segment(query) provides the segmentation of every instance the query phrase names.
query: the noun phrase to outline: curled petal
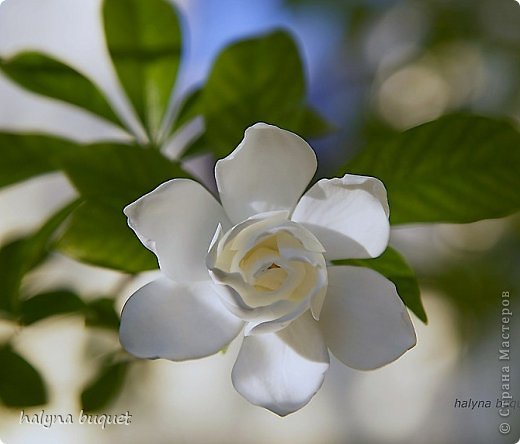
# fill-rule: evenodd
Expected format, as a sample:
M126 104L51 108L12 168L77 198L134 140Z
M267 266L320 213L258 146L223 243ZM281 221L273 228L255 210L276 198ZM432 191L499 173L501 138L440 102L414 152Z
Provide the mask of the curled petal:
M407 311L398 295L394 284L375 271L366 268L345 266L333 266L328 269L329 284L319 323L329 349L343 363L355 369L366 370L378 368L393 361L415 345L416 339L414 328Z
M209 276L205 264L205 260L212 237L219 224L227 228L230 223L222 207L210 193L201 185L194 181L186 179L174 179L165 183L126 207L124 211L128 218L129 225L136 233L142 242L157 255L161 269L166 274L177 282L187 282L208 280Z
M222 203L231 221L236 224L255 214L277 210L285 210L292 211L316 171L317 163L315 154L308 144L298 136L288 131L259 122L246 130L244 138L238 147L227 157L218 161L215 170L217 184Z
M320 180L301 198L292 215L291 220L302 224L318 238L326 250L325 257L329 260L377 257L383 252L388 244L390 229L388 217L389 211L384 185L378 179L364 176L346 175L342 178Z
M276 333L270 333L257 336L249 336L245 338L232 372L232 381L235 389L251 403L264 407L281 416L294 412L307 404L322 385L325 373L329 366L329 355L316 322L308 313L302 316L288 327Z
M133 294L124 307L121 315L120 340L124 348L133 355L140 358L164 358L176 361L199 358L214 354L230 343L242 328L243 322L230 313L220 302L214 285L211 281L186 284L178 284L166 278L161 278L146 285Z

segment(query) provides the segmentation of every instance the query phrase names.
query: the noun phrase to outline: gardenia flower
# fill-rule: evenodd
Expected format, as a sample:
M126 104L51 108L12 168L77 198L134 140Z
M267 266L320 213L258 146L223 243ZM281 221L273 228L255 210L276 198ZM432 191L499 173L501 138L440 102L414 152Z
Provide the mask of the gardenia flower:
M232 374L232 382L237 391L249 401L283 416L302 408L320 388L329 365L329 350L343 363L355 369L374 369L394 360L417 343L413 325L393 283L375 271L362 267L330 265L334 259L377 257L386 249L389 236L389 211L385 188L378 179L348 174L341 178L323 179L305 191L317 168L316 156L308 144L295 134L260 122L246 130L243 141L229 156L216 162L215 173L221 204L199 183L186 179L172 179L125 208L129 224L144 245L157 255L162 276L134 293L124 307L121 317L120 338L125 350L139 358L163 358L178 361L209 356L224 348L243 330L244 337Z

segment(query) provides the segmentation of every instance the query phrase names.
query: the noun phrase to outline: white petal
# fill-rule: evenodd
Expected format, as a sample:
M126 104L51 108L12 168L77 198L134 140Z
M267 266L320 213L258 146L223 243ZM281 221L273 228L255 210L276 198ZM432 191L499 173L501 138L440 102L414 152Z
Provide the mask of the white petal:
M388 243L390 228L388 219L389 211L384 185L377 179L370 177L350 175L346 175L342 178L320 180L301 198L292 216L292 220L301 223L314 234L326 249L325 257L330 260L349 258L360 258L377 257L384 251Z
M231 221L236 224L257 213L279 210L287 210L292 211L316 171L317 163L314 151L303 139L292 133L267 124L258 123L246 130L244 138L238 147L227 157L217 162L215 169L216 180L222 203Z
M125 305L121 314L120 337L121 344L131 354L140 358L164 358L176 361L199 358L214 354L230 343L244 325L222 305L218 297L213 283L209 281L186 284L178 284L166 278L161 278L146 285L132 295Z
M407 311L396 291L394 284L375 271L361 267L335 266L329 268L329 280L328 291L321 314L319 324L323 332L328 347L339 360L350 367L363 370L373 369L392 362L416 344L416 338L414 328Z
M273 320L263 321L265 320L256 320L246 323L244 329L244 336L263 335L281 331L294 322L308 310L310 306L310 301L307 299L302 301L291 311L283 316Z
M327 292L327 288L323 288L313 299L311 302L311 312L314 319L318 321L320 318L321 311L324 303Z
M320 388L329 365L329 355L316 323L307 312L285 329L277 333L271 333L255 336L249 336L245 338L232 372L232 379L235 389L251 403L267 408L280 416L284 416L299 409L309 402L312 397Z
M208 280L209 276L205 263L205 259L213 236L219 224L226 228L231 226L222 207L210 193L201 185L194 181L186 179L175 179L165 183L126 207L124 211L128 217L130 226L146 246L156 253L162 271L177 282L186 282Z

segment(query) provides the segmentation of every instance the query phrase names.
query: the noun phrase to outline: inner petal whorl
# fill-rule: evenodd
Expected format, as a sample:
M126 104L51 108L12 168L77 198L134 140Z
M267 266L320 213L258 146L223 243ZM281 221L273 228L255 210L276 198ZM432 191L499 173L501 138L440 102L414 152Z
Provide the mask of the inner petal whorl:
M304 227L277 215L266 214L265 216L258 215L235 226L225 234L217 233L209 252L207 262L210 274L216 283L227 287L229 291L223 293L224 303L234 314L245 320L252 321L253 327L248 326L253 333L257 327L272 329L281 328L310 308L313 299L323 294L327 285L326 263L322 253L323 248L317 239Z

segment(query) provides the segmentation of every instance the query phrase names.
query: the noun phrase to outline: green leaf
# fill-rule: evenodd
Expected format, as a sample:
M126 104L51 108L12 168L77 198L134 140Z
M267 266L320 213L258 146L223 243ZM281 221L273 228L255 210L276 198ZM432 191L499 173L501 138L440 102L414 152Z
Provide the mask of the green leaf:
M122 206L131 202L150 191L166 180L188 176L181 168L179 164L171 162L155 150L145 148L105 144L94 147L82 147L76 150L72 155L62 157L61 167L72 183L84 198L90 201L100 201L120 204L122 212Z
M105 0L103 10L104 23L107 45L120 80L137 112L151 135L156 137L168 104L171 92L174 85L181 56L181 32L176 11L168 0Z
M181 156L183 160L184 159L206 153L211 152L215 152L217 151L207 138L206 134L204 133L194 138L188 145L188 147Z
M299 134L309 138L315 138L323 136L337 130L333 126L320 115L317 110L309 106L295 110L293 117L293 122L294 130Z
M60 210L52 216L34 233L24 238L13 241L0 248L0 309L14 319L18 314L20 291L20 287L22 279L26 273L43 261L49 253L54 234L59 227L77 205L79 201L75 201Z
M171 129L171 133L174 133L178 129L198 116L202 116L203 112L202 103L202 88L196 88L185 96L180 106L178 111L173 125Z
M173 163L154 150L115 145L103 145L95 149L81 148L74 155L63 159L62 168L86 202L73 213L57 246L62 252L76 259L92 264L132 273L157 268L157 263L154 255L144 248L127 225L123 210L125 206L170 179L188 176L177 164Z
M107 119L119 125L120 121L105 98L94 84L79 72L59 61L43 54L32 52L25 52L7 60L0 60L0 68L11 79L32 92L67 102L85 109L97 115Z
M415 273L402 256L397 251L389 246L382 255L373 259L339 260L333 261L333 265L343 265L360 266L370 268L378 272L387 278L395 284L398 293L406 306L418 316L423 322L427 323L427 316L422 303L420 295L420 291Z
M335 129L329 123L324 120L311 108L302 108L294 112L292 119L296 124L295 128L306 128L298 133L302 134L304 133L312 137L317 137L328 134ZM185 158L209 152L219 152L215 147L214 142L207 133L204 133L193 139L181 157ZM191 108L187 110L187 114L182 116L187 118L194 114L198 113L199 105L194 103ZM230 149L219 153L223 157Z
M10 407L30 407L45 404L47 401L47 394L45 385L41 376L35 368L7 345L0 348L0 398L3 404Z
M0 133L0 188L58 169L57 165L59 158L65 153L72 152L78 147L75 143L54 137L42 135L36 135Z
M370 145L363 150L341 170L340 174L349 173L370 175L380 178L387 188L391 212L391 223L396 224L422 222L448 222L463 223L505 216L520 209L520 135L508 121L472 115L454 114L413 128L395 137L383 145Z
M17 311L17 306L19 298L19 290L22 278L26 269L26 263L24 255L24 240L17 240L4 245L0 250L0 311L3 318L15 318Z
M88 303L86 307L85 320L86 325L90 327L99 327L117 331L119 330L120 319L115 309L114 304L115 303L114 299L106 297L97 299Z
M27 238L24 248L24 253L26 257L27 265L27 269L32 269L41 263L47 256L53 247L53 243L55 240L55 234L64 222L70 215L81 203L81 199L76 199L60 209L49 218L37 231Z
M82 409L86 411L97 411L109 405L121 391L127 372L129 366L129 362L119 362L112 364L104 365L96 376L87 386L82 392L81 397Z
M130 273L136 273L157 268L157 261L154 255L141 244L136 236L127 225L126 218L122 211L123 207L97 201L92 202L86 202L76 209L69 220L61 237L57 243L56 248L68 256L90 264L114 269Z
M245 129L255 123L263 121L295 132L304 137L311 137L323 132L324 126L323 120L305 105L306 88L303 68L298 49L290 35L282 31L277 31L261 37L240 41L229 46L221 52L214 63L202 93L202 104L206 127L207 140L218 156L226 155L237 146L243 135Z
M69 313L79 312L85 308L84 302L74 293L62 290L39 294L21 302L20 310L21 316L21 322L26 326L46 318L52 316Z

